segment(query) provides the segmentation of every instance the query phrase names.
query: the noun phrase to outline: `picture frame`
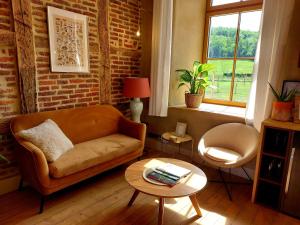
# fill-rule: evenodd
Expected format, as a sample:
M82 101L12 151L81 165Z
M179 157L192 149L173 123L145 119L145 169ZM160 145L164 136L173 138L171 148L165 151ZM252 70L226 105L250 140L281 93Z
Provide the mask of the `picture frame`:
M53 7L48 5L47 9L48 17L48 28L49 38L50 52L51 72L65 72L86 73L90 72L89 59L88 28L88 17L84 15Z
M182 122L177 122L176 127L176 132L175 130L176 136L183 137L185 136L187 127L187 124Z
M282 89L282 93L286 92L286 91L288 92L293 89L296 89L297 92L300 96L300 80L284 80L283 82Z

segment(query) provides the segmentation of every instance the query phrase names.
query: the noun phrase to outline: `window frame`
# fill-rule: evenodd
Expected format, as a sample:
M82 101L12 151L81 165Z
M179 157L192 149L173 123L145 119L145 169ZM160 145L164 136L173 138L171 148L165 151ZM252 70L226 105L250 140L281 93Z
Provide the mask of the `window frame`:
M231 81L230 96L230 100L223 100L206 98L204 97L203 102L207 103L225 105L229 106L246 107L247 103L243 102L232 101L233 97L234 85L235 74L236 62L240 59L245 60L249 59L254 61L254 57L237 57L237 51L239 39L240 26L241 18L241 12L249 12L253 11L262 10L263 0L251 0L226 4L222 5L212 6L212 0L207 0L205 22L204 37L203 48L202 61L206 63L208 59L228 60L233 60L232 77ZM208 58L209 39L210 25L210 17L217 16L233 14L238 12L238 22L236 35L235 42L234 56L231 58Z

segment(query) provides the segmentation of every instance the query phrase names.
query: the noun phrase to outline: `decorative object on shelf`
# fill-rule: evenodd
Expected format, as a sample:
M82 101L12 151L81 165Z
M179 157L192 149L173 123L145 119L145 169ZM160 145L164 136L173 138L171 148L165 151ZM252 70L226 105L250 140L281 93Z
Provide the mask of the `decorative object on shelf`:
M178 88L182 87L183 86L187 86L189 89L189 91L185 93L185 102L187 107L190 108L198 108L200 105L202 101L204 94L205 89L209 86L208 76L208 72L214 69L214 65L210 64L202 64L198 61L194 61L192 70L184 69L179 69L175 71L179 73L179 82Z
M8 164L9 161L6 157L1 154L0 155L0 162L3 161L7 162Z
M300 94L300 80L285 80L283 81L282 90L283 94L284 92L288 92L292 90L296 90L296 93L299 94Z
M186 123L181 122L177 122L176 129L176 135L180 137L184 137L186 133L187 125Z
M130 101L130 109L132 113L132 120L136 122L141 122L140 120L140 116L142 112L143 108L143 104L140 100L140 98L145 98L150 96L150 90L148 78L144 78L140 77L141 78L136 77L133 77L129 78L125 78L124 81L124 87L123 92L124 96L134 99Z
M277 101L273 102L271 117L272 119L280 121L288 121L291 119L293 104L293 99L295 95L296 91L296 89L291 89L289 90L285 89L282 90L281 94L277 93L270 83L269 84L271 90L275 97L276 97Z
M294 90L296 91L294 101L293 119L294 122L296 123L300 123L300 118L299 114L300 112L299 107L300 97L300 80L284 80L283 83L282 88L282 92L288 92L292 90Z
M50 45L51 67L51 72L68 72L87 73L89 72L88 35L88 17L84 15L60 9L54 7L48 6L48 21L49 39Z
M295 96L295 102L294 117L294 122L296 123L300 123L300 95L296 95L298 96Z

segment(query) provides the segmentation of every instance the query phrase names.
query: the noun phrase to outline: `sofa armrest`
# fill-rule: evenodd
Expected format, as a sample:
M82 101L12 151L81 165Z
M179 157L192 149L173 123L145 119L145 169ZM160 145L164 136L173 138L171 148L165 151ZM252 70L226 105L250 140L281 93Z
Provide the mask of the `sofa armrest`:
M130 120L122 116L119 122L119 129L120 133L124 134L131 137L141 140L143 144L145 143L146 131L146 125L142 123L137 123Z
M40 149L30 142L19 138L16 138L19 145L17 148L18 156L21 172L25 179L29 182L41 192L43 188L48 186L50 182L49 173L49 169L47 161L41 149Z

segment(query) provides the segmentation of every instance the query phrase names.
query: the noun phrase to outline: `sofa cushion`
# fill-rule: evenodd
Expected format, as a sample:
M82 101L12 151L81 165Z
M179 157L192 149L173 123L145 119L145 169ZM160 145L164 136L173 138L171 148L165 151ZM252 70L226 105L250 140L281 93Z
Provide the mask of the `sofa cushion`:
M48 162L52 162L58 159L60 156L74 147L72 143L55 122L51 119L47 119L47 120L37 126L26 130L22 130L16 134L21 137L31 142L42 150Z
M136 150L142 146L142 142L139 140L125 135L119 134L114 134L108 136L84 142L75 145L74 148L69 151L63 155L58 159L52 163L48 163L50 176L55 178L59 178L79 172L83 170L97 165L121 156L127 154Z

